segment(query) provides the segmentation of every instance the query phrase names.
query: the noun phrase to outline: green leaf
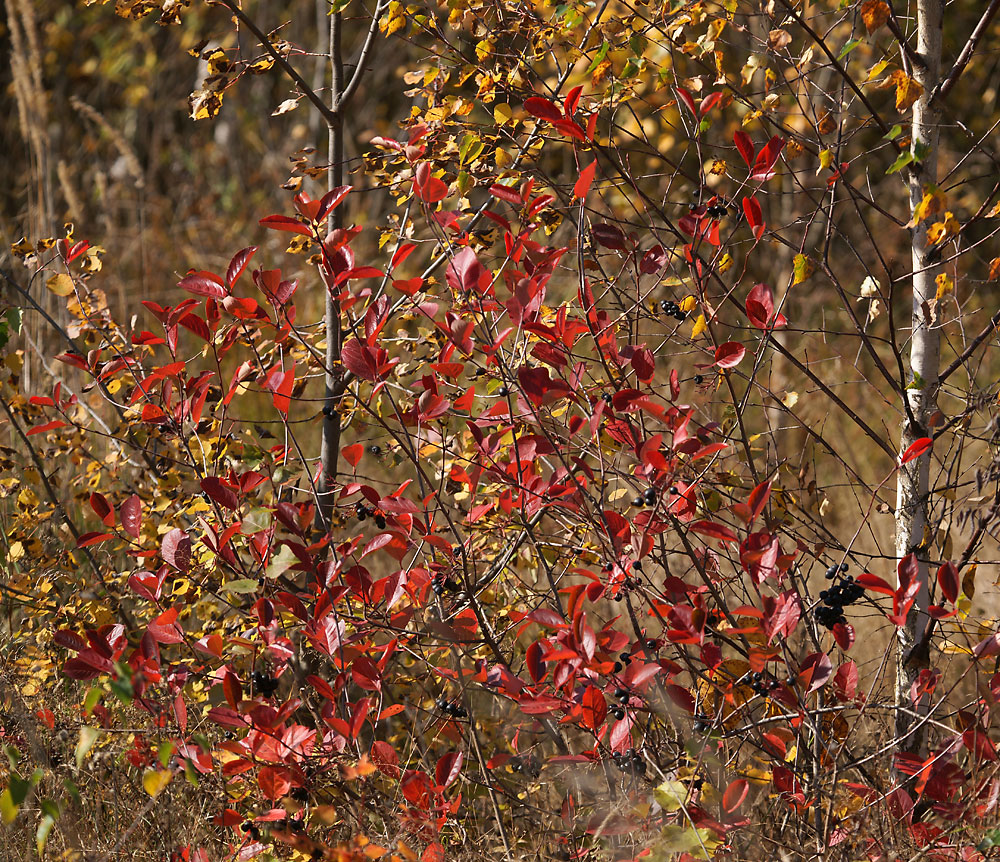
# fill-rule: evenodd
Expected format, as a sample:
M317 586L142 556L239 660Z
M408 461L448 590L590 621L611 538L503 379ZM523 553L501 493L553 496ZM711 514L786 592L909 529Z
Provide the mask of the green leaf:
M838 62L845 57L861 44L862 40L859 39L855 39L848 42L841 50L837 57Z
M899 171L904 167L910 164L914 160L913 153L906 151L899 155L899 156L890 168L886 171L886 175L890 175Z
M883 140L892 140L899 136L902 132L902 126L899 124L895 124L890 131L883 136Z
M18 805L14 803L9 787L0 793L0 818L4 824L9 825L15 820L18 812Z
M96 742L100 735L100 729L85 725L80 728L80 737L77 744L75 754L75 760L77 769L81 769L86 756Z
M36 849L39 856L43 856L48 837L55 822L55 818L50 815L46 814L42 818L37 829L36 836Z
M921 390L926 386L926 382L918 372L914 372L913 379L906 387L907 390Z
M248 594L254 592L258 587L256 579L240 579L225 583L225 591L237 594Z
M604 41L601 46L590 65L584 74L591 74L604 59L609 51L610 46L608 42Z
M158 747L158 760L165 769L167 767L174 752L175 748L174 744L171 742L161 742Z
M83 706L85 714L89 715L101 699L104 692L101 686L95 685L89 689L85 698Z

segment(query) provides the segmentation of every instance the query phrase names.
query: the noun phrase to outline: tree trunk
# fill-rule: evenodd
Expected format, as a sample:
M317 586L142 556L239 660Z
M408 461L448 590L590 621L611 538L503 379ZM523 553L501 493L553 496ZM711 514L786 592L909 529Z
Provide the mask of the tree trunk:
M320 517L324 528L329 528L335 501L334 490L338 468L341 431L341 416L336 409L343 394L342 381L339 375L341 350L343 334L341 325L339 304L330 290L326 289L325 305L326 365L320 479L318 493L320 504ZM341 28L343 16L338 12L330 16L329 45L329 57L331 68L330 108L335 112L329 124L328 145L328 187L332 189L343 185L343 122L340 103L344 87ZM335 208L329 218L327 229L331 231L341 226L341 208Z
M896 512L896 553L899 560L913 551L919 561L919 590L905 624L898 630L896 687L897 729L901 751L919 752L924 746L924 732L913 727L919 720L912 712L910 688L919 671L928 664L927 646L923 637L928 620L928 555L932 532L928 530L930 451L899 469ZM931 306L936 294L935 278L940 268L930 261L926 221L912 229L912 327L910 347L911 385L902 395L910 408L904 413L900 447L902 453L916 440L930 435L928 420L936 408L940 353L940 331L931 318ZM937 183L939 116L930 98L939 81L941 56L943 0L917 0L917 54L923 61L923 67L914 66L913 75L923 88L923 94L913 107L911 152L914 156L909 177L910 208L915 211L925 192Z

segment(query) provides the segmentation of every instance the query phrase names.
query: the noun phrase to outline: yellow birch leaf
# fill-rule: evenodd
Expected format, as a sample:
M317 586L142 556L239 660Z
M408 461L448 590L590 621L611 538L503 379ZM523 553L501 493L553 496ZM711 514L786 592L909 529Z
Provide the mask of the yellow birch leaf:
M700 314L694 323L692 331L692 338L696 338L706 331L707 327L707 323L704 314Z
M936 277L935 281L937 286L936 295L936 299L940 301L944 297L954 292L954 282L947 273L942 272Z
M806 254L795 254L793 262L793 284L796 285L808 279L813 273L815 269L815 265Z
M46 288L51 292L58 296L65 297L74 293L74 286L72 278L68 275L64 273L55 274L45 282Z
M146 769L143 774L142 782L144 790L152 797L156 797L167 785L171 781L172 775L171 771L166 770Z
M896 87L896 109L902 112L908 111L924 92L923 87L914 79L899 71L893 76Z

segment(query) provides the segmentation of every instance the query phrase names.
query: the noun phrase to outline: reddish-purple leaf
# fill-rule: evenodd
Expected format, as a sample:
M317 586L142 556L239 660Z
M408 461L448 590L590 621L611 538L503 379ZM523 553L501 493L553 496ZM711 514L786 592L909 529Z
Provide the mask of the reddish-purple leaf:
M142 506L140 498L137 495L133 494L122 504L119 511L122 527L126 534L137 540L140 533L142 517Z
M664 248L660 245L656 245L648 250L643 256L640 262L640 271L644 274L656 274L665 266L668 260L668 255Z
M485 271L472 248L466 247L451 259L446 269L446 279L450 287L457 292L466 293L476 291Z
M235 254L228 267L225 280L225 286L230 290L241 276L250 260L258 249L258 246L252 246L243 249Z
M755 285L748 295L745 304L747 315L752 325L759 329L765 330L769 328L774 312L773 292L768 285L760 283Z
M441 757L437 763L435 769L435 776L438 786L442 788L446 788L452 784L460 775L464 757L462 752L449 752Z
M323 221L344 199L353 187L349 185L336 187L327 192L321 200L317 213L315 217L316 221Z
M610 224L602 223L593 226L592 233L594 240L600 245L615 250L623 250L626 245L626 238L624 233L618 226Z
M693 532L724 542L735 542L739 541L737 536L725 526L714 522L701 520L688 524L688 529Z
M957 567L953 562L946 562L938 568L937 577L938 584L941 589L943 595L948 602L955 603L959 595L961 584Z
M178 283L178 286L187 291L196 295L218 299L224 298L227 294L225 287L214 280L203 275L199 274L187 276Z
M812 694L828 682L832 675L832 662L825 653L820 652L812 654L805 658L800 666L799 676L803 683L807 685L807 694Z
M108 540L114 537L112 533L89 532L79 536L76 543L76 548L85 548Z
M190 564L191 550L191 539L184 531L178 528L174 528L165 534L161 542L161 556L166 563L182 573L187 573Z
M834 692L838 699L842 701L852 700L856 692L858 681L858 673L856 665L854 661L850 660L841 665L838 669L833 681Z
M200 481L200 486L210 499L227 509L236 510L239 506L238 498L234 491L222 484L221 480L218 477L210 476Z
M89 501L92 508L96 514L105 526L113 526L115 521L114 510L104 495L96 492L90 495Z

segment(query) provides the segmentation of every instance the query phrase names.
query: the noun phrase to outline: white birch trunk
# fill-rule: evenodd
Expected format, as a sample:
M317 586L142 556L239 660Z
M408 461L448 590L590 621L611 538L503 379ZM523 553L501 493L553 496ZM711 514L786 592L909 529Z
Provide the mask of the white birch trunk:
M896 555L900 558L915 550L919 560L920 589L905 626L898 629L896 691L896 706L911 711L910 686L922 667L926 665L926 650L912 650L927 624L929 566L927 556L928 528L930 452L900 468L898 476L896 516ZM915 226L912 236L912 329L910 347L910 369L916 386L905 391L903 397L908 399L914 422L904 412L900 453L917 439L930 435L927 421L936 408L940 353L940 330L930 320L929 305L935 298L938 267L928 262L927 222ZM923 88L923 94L913 107L911 152L915 155L909 182L911 210L915 209L930 186L936 184L938 167L939 116L929 98L939 80L941 55L943 0L917 0L917 55L925 61L923 68L913 68L913 75ZM897 714L897 734L902 737L909 733L917 719L901 709ZM918 730L899 743L902 750L918 751L922 748L924 734Z

